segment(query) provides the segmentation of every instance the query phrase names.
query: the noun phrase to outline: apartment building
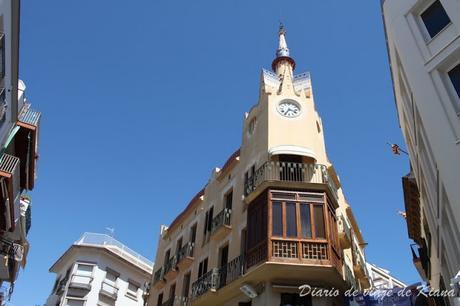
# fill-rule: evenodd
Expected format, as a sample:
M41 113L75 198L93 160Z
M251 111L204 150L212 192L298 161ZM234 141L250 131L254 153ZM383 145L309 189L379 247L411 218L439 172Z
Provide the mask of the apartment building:
M403 178L403 187L409 237L415 242L412 246L413 261L422 278L434 288L450 288L451 279L460 271L460 75L460 0L386 0L381 2L386 34L387 44L399 122L410 159L409 174Z
M51 266L50 271L56 274L56 279L51 293L44 306L139 306L144 305L145 283L151 280L153 263L113 238L107 235L94 233L85 233Z
M38 154L38 148L39 130L41 114L33 109L25 95L26 86L19 78L19 55L20 1L8 0L0 0L0 254L0 283L4 288L6 282L12 285L16 280L20 266L25 267L29 245L27 235L31 226L31 197L25 193L33 188L37 173L36 169ZM6 293L11 294L9 288Z
M285 31L281 26L279 33L279 44L271 71L263 69L261 73L259 101L245 114L241 146L228 158L223 167L214 169L208 182L169 226L162 226L159 240L148 302L149 306L160 305L343 305L344 301L341 297L319 298L299 295L299 286L306 284L313 287L347 289L351 286L362 289L370 286L363 249L365 242L351 208L345 197L337 174L326 153L321 119L315 108L310 73L293 74L296 64L287 46Z
M407 287L407 285L390 274L390 271L377 266L376 264L366 263L367 268L368 270L368 274L370 278L373 289L382 290L386 290L396 288L403 288Z

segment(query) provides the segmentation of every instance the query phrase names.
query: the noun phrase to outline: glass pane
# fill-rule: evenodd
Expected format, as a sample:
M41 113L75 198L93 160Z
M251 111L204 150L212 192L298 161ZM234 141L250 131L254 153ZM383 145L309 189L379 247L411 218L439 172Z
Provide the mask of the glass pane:
M431 37L433 37L436 35L450 23L450 20L447 14L439 0L436 1L427 9L420 15L425 25L427 30Z
M314 217L316 234L316 238L326 238L325 235L325 227L323 210L323 206L321 205L315 205L314 208Z
M289 237L297 237L297 233L296 214L296 203L288 203L290 202L286 203L286 236Z
M272 235L275 236L282 236L283 234L282 215L282 207L280 202L273 202L272 207Z
M301 207L301 219L302 237L305 238L312 238L311 219L310 209L310 205L308 204L302 204Z
M458 65L448 72L449 77L456 91L458 96L460 97L460 64Z

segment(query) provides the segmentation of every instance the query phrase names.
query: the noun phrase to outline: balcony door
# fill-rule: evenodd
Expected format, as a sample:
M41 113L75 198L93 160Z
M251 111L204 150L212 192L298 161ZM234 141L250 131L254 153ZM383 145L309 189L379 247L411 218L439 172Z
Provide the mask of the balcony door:
M220 264L220 287L224 286L226 284L227 276L227 268L229 248L228 243L227 245L221 248L219 252Z
M296 155L279 155L278 158L280 165L279 173L281 181L303 181L304 176L302 170L302 156Z

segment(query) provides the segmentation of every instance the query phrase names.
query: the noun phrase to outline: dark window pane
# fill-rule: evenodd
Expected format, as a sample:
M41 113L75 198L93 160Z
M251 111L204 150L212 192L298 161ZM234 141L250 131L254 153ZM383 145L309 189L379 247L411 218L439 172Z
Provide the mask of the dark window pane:
M297 233L296 212L296 203L286 203L286 236L289 237L297 237Z
M458 64L458 65L448 72L449 77L456 91L458 96L460 97L460 64Z
M436 1L420 15L425 25L427 30L431 37L433 37L436 35L450 23L450 20L447 14L439 0Z
M301 219L302 237L305 238L311 238L312 236L311 222L310 205L308 204L302 204L300 208L301 208Z
M326 238L325 235L325 227L323 210L323 206L321 205L314 205L314 217L316 233L316 238Z
M225 207L229 209L232 209L233 192L234 191L231 191L226 195L225 200Z
M275 236L282 236L283 234L282 214L282 207L280 202L273 202L272 207L272 235Z

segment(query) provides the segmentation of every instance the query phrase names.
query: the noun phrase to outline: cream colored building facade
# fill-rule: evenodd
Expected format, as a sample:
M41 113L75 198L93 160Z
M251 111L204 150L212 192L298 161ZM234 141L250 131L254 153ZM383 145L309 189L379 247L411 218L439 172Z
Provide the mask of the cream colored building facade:
M429 282L432 287L450 289L451 280L460 269L460 101L460 1L456 0L387 0L382 2L382 7L390 62L399 121L410 159L411 171L403 180L409 237L417 243L413 248L414 263L423 279Z
M295 62L289 55L284 29L280 28L279 45L272 67L273 71L262 70L260 82L260 95L258 103L244 116L241 148L234 152L221 169L216 168L206 185L168 227L162 226L157 249L153 277L149 294L148 305L303 305L344 305L340 297L318 298L300 297L298 287L304 284L322 288L347 289L352 286L365 289L370 285L363 251L364 241L352 211L345 198L337 175L332 164L327 157L321 119L315 107L309 73L294 75Z

